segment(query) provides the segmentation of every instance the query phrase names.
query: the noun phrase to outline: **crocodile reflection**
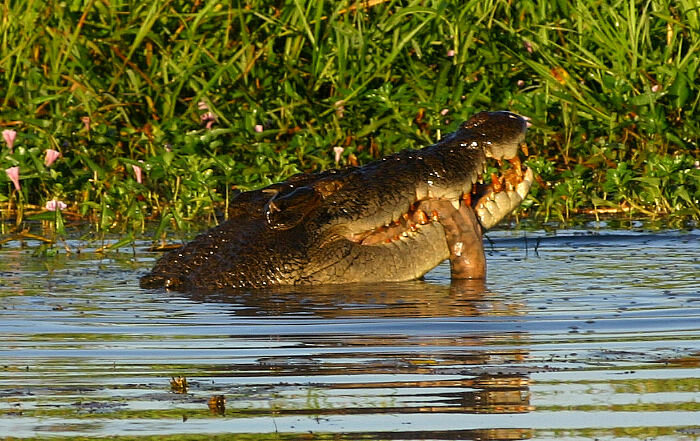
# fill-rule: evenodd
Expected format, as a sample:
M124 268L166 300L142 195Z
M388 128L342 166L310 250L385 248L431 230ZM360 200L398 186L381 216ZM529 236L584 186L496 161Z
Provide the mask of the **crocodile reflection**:
M498 414L530 412L530 376L526 366L528 334L514 330L509 318L520 314L521 305L510 301L507 296L487 291L482 281L466 281L445 286L422 281L407 283L268 291L255 291L249 295L218 293L187 293L195 301L225 303L238 322L242 316L267 317L283 324L291 319L300 331L281 331L279 335L255 336L232 335L234 339L260 339L291 348L314 348L311 353L291 349L289 354L255 357L246 364L234 364L232 376L282 378L282 383L268 386L264 396L284 397L275 400L275 410L279 415L395 414ZM445 433L446 440L455 436L485 439L523 439L533 436L530 428ZM327 329L319 332L304 332L304 324L315 325L319 322L327 324ZM329 404L308 409L309 395L316 402Z

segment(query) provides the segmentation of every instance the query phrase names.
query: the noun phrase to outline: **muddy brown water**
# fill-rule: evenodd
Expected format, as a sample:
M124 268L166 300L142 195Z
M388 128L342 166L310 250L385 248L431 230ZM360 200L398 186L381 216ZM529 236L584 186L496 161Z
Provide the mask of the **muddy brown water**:
M700 230L616 230L595 225L583 228L549 231L500 230L489 234L487 284L450 284L448 263L443 263L420 282L240 293L171 293L138 289L137 277L151 267L158 254L146 252L146 241L106 256L85 250L81 254L34 257L35 244L12 241L0 248L0 437L105 437L186 439L236 436L240 439L700 439Z

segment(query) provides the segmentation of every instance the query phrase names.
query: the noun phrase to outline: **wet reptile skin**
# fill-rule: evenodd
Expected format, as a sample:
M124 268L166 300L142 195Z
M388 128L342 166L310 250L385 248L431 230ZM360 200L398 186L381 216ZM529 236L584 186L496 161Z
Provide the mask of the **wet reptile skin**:
M233 200L228 221L198 236L191 242L162 256L151 272L141 278L141 287L182 290L236 288L259 288L277 285L298 285L411 280L420 277L446 259L451 261L453 278L485 278L485 264L482 241L482 226L478 220L489 209L488 228L517 208L530 183L508 193L510 199L500 205L494 204L486 189L475 195L473 186L483 169L487 156L500 160L514 157L527 129L524 118L508 112L481 112L462 124L460 128L435 144L419 150L406 150L360 167L297 175L288 180L260 190L242 193ZM478 199L469 203L470 193ZM403 222L407 232L399 231Z

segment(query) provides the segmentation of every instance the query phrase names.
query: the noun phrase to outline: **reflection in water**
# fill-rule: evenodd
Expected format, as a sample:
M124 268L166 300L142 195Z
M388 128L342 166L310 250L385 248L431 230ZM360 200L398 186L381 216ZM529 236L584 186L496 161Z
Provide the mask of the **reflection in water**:
M645 437L691 437L697 428L700 345L700 249L697 235L635 236L628 233L601 240L587 236L541 237L536 255L520 239L498 238L489 253L489 284L471 283L449 284L446 264L429 274L424 282L246 292L180 294L139 290L136 276L152 265L153 255L134 254L33 257L30 250L11 243L0 250L0 337L0 431L16 437L221 434L226 433L270 434L275 439L485 439Z
M352 407L327 406L295 411L315 415L340 413L344 414L455 413L489 414L530 412L528 370L495 368L491 366L522 363L527 354L522 348L527 335L521 332L465 334L458 324L451 333L436 327L434 335L416 334L401 324L380 335L370 326L366 335L355 332L344 332L345 322L334 322L338 330L331 335L305 334L294 336L298 345L310 347L370 348L380 354L376 359L363 350L291 358L287 356L258 358L253 366L236 365L236 371L247 376L268 375L262 371L274 371L276 377L340 378L341 382L313 381L315 400L322 401L345 391L358 391L374 399L367 402L356 401ZM487 300L493 295L485 290L484 281L459 281L446 286L416 281L407 283L280 289L265 292L193 293L186 295L196 302L228 304L233 317L267 316L274 317L302 316L312 310L315 316L337 319L354 319L368 317L439 319L440 323L451 317L465 320L479 316L517 314L517 305ZM488 350L488 346L497 341L518 342L513 349ZM524 431L512 428L515 438L522 438ZM291 403L286 403L279 412L284 413ZM381 381L387 375L398 380ZM367 379L361 382L351 381L357 378ZM427 378L423 380L406 380L409 378ZM502 438L505 431L495 432ZM378 407L379 397L385 397ZM281 335L270 338L285 338Z
M215 302L234 305L234 314L241 316L278 316L309 315L333 318L372 317L468 317L486 314L500 305L484 305L490 295L486 292L484 281L478 280L471 281L465 280L449 285L442 285L420 281L363 285L336 285L313 287L278 288L274 290L266 291L197 292L184 295L198 302Z

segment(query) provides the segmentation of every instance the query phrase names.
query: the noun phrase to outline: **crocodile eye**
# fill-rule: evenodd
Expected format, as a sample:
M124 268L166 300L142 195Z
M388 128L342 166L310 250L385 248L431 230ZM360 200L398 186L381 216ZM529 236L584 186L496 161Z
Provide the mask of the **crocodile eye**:
M490 115L490 112L483 111L478 113L473 116L468 120L462 124L462 128L467 129L472 129L478 127L489 119Z
M264 207L265 217L269 228L277 230L286 230L294 227L299 224L310 211L319 206L322 197L312 188L304 186L296 189L289 193L282 195L279 193L274 194Z

